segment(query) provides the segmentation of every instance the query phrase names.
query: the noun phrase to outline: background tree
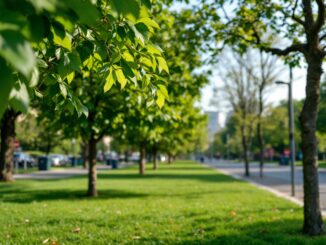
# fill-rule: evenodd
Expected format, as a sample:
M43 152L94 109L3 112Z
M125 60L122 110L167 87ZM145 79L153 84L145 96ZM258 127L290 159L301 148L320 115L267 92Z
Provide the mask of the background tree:
M243 150L243 157L245 165L245 176L249 176L249 154L251 147L254 132L254 128L257 120L257 107L258 101L256 96L258 89L255 85L256 80L255 79L254 72L255 66L253 65L248 53L243 56L234 53L233 60L227 59L229 64L223 63L223 71L220 72L224 83L224 90L228 100L234 112L234 116L239 123L239 130L241 134L241 139ZM246 66L242 65L246 63Z

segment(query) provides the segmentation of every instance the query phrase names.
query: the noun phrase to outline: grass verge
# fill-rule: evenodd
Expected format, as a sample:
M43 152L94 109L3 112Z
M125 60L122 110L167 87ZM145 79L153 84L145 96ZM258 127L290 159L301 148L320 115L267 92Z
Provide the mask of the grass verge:
M87 183L86 176L56 180L23 180L8 184L0 183L0 244L185 244L290 244L326 244L326 237L310 238L300 234L302 223L302 209L294 204L276 197L269 193L254 187L249 184L218 173L195 163L183 161L171 165L161 164L160 169L156 171L148 170L146 176L138 176L136 167L105 172L100 174L98 180L99 198L88 198L84 196Z

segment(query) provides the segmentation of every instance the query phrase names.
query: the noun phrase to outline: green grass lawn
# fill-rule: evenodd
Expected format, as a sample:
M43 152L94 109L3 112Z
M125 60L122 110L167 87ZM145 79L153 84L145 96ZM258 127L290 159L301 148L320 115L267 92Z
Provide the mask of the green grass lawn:
M326 237L316 238L311 238L301 235L300 231L302 224L302 209L294 204L278 198L267 192L258 189L247 183L236 180L191 162L179 162L169 166L163 163L158 171L148 170L146 176L142 177L138 176L136 167L112 171L100 172L98 180L98 186L100 197L91 199L84 196L87 183L86 177L56 180L30 180L18 181L8 184L0 184L0 244L185 244L241 244L326 244Z

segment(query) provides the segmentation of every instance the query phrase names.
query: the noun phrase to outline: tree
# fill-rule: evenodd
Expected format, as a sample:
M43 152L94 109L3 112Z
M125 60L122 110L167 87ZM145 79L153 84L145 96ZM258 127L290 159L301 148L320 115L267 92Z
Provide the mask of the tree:
M132 1L137 11L120 9L118 5L113 6L118 13L107 7L105 2L99 2L98 6L100 18L96 26L90 27L82 25L78 27L72 38L72 46L70 50L65 47L59 49L55 54L58 61L57 70L58 76L54 77L60 82L54 82L49 86L40 87L41 91L45 94L43 103L45 116L66 124L66 134L77 133L88 146L89 178L87 195L92 196L97 196L96 181L97 177L96 166L96 145L106 134L110 134L118 123L126 107L125 101L128 101L129 94L146 90L148 99L157 98L157 104L163 107L165 92L165 81L159 75L169 70L162 54L162 50L151 42L151 37L159 26L153 19L149 10L141 1ZM64 103L65 99L72 103ZM74 113L74 107L78 109ZM51 96L54 92L55 97Z
M233 52L233 61L226 58L228 64L224 63L221 74L224 84L224 90L227 96L228 101L232 107L235 117L239 123L239 128L241 135L241 139L243 150L243 157L245 165L245 176L250 176L249 167L249 154L251 147L254 127L257 119L257 98L256 96L258 89L254 82L256 82L254 72L255 67L252 63L248 52L244 57ZM248 64L245 66L242 64Z
M259 146L259 150L260 172L260 177L263 177L263 173L264 157L265 147L263 131L264 125L263 127L262 117L264 112L265 106L265 101L264 97L266 93L266 89L270 91L270 86L275 82L278 75L279 75L280 71L276 66L277 59L271 55L265 54L260 50L258 69L258 75L256 75L255 84L258 88L258 108L257 131L257 138Z

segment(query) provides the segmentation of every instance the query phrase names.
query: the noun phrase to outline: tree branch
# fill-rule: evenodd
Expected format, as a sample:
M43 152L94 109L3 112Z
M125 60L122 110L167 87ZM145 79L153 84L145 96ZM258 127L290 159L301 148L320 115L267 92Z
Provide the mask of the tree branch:
M271 53L275 55L281 56L285 56L293 52L300 52L305 53L305 44L294 44L284 49L272 48L262 46L261 48L263 51Z
M254 35L253 33L253 35L256 39L256 43L259 47L259 49L263 50L263 51L271 53L275 55L281 56L285 56L292 52L300 52L305 53L305 49L306 45L301 43L297 44L294 44L284 49L273 48L267 47L262 43L259 35L255 28L253 28Z
M316 21L314 25L314 31L318 33L324 24L325 22L325 7L324 0L316 0L316 2L318 6L318 15Z
M322 35L319 39L319 41L322 41L325 37L326 39L326 33Z
M309 27L309 26L313 26L314 24L313 14L312 11L311 0L302 0L304 16L305 16L305 25Z
M296 0L295 3L295 4L292 10L292 19L303 26L305 28L306 26L304 21L297 16L295 14L296 9L298 4L298 0Z

